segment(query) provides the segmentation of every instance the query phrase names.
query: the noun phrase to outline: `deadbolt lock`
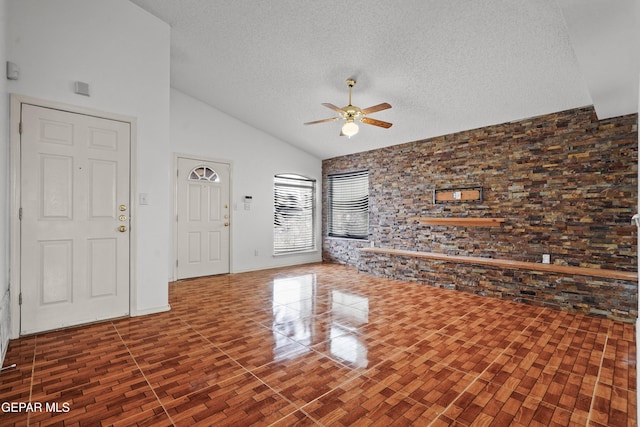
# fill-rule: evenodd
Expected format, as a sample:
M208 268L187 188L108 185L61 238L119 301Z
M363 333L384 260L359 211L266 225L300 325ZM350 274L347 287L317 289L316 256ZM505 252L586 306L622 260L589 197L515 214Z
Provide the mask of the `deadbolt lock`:
M125 205L120 205L119 208L120 211L125 211L127 210L127 206Z

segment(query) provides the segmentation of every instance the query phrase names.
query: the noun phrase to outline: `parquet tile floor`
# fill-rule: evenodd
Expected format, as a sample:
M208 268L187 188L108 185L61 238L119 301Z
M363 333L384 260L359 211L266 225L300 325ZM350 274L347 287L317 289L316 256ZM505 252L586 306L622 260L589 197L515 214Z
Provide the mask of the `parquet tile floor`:
M153 315L120 319L24 337L10 342L4 365L18 365L0 373L0 425L129 426L319 425L338 426L636 426L636 346L634 325L420 285L369 276L347 267L328 264L308 265L187 280L170 284L171 311ZM33 407L12 411L10 402L30 402Z

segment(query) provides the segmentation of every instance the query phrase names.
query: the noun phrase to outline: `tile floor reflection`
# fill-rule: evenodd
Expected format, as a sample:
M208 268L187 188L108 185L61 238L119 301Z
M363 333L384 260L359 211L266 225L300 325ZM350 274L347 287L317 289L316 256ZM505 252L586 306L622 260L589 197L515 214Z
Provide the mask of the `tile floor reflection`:
M148 425L157 426L290 425L543 426L636 426L636 349L634 325L578 315L361 274L351 268L328 264L311 265L187 280L170 284L171 312L118 320L24 337L10 343L4 366L16 363L17 367L0 373L0 401L69 404L69 412L2 410L0 425Z

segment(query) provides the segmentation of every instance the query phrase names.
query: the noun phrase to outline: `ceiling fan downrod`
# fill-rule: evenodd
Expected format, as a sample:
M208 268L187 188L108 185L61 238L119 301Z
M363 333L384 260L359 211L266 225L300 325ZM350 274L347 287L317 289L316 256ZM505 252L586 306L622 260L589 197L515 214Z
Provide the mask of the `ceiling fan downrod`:
M349 106L352 106L352 89L356 82L355 80L350 78L346 81L349 88Z

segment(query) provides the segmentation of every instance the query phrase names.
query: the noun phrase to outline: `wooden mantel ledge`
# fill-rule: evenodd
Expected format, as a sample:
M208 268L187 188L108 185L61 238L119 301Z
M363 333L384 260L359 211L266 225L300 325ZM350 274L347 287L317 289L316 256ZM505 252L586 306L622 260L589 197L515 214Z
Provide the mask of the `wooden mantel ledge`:
M507 220L504 218L493 218L471 217L465 217L453 218L449 217L445 218L423 217L409 217L408 221L417 221L423 224L433 225L458 226L475 226L494 227L498 227Z
M596 277L638 282L638 275L636 272L580 267L519 261L504 259L499 259L469 256L451 255L429 252L424 252L386 248L374 248L360 248L361 252L384 254L432 259L457 263L461 263L493 266L514 269L518 269L534 271L541 271L566 274Z

